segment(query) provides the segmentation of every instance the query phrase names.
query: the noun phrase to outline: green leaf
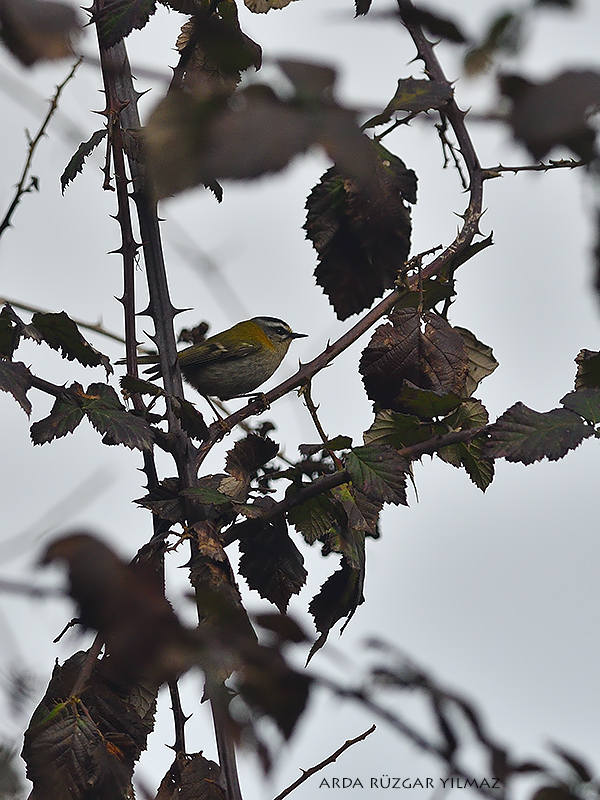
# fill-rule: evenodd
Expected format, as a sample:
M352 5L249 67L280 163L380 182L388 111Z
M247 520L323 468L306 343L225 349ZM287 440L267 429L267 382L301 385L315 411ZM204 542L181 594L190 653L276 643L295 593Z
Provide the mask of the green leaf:
M97 26L102 46L108 48L112 47L130 34L133 29L142 29L156 10L156 0L105 0L104 4L94 16L93 20Z
M69 317L64 311L59 313L35 313L32 318L32 323L41 334L45 342L54 350L60 350L63 357L69 360L76 360L84 366L97 366L102 365L106 371L107 376L112 373L113 369L108 358L93 347L81 334L75 323Z
M470 442L460 442L439 449L436 454L443 460L458 468L463 467L474 484L484 492L493 480L494 474L494 464L493 460L483 455L485 446L485 442L479 439L475 439Z
M107 135L107 129L104 128L94 132L88 140L80 144L77 150L70 160L60 178L61 188L63 195L66 188L75 178L78 173L82 173L85 161L94 150Z
M73 432L84 418L84 411L74 398L70 398L66 393L64 398L56 399L49 416L32 424L30 431L30 436L34 445L44 444ZM81 388L77 383L70 388Z
M334 500L325 493L312 498L299 505L292 508L288 513L288 520L302 535L311 546L315 541L328 542L331 538L340 534L343 516Z
M82 398L82 407L94 428L103 435L103 443L108 445L123 444L132 449L148 450L152 449L154 438L152 428L146 420L129 412L122 406L114 389L106 384L94 383L89 386Z
M371 500L380 502L407 505L406 490L406 473L408 469L408 464L390 445L372 444L354 448L344 458L345 466L351 476L353 485Z
M426 441L435 435L434 427L429 423L423 422L416 416L388 410L378 411L372 425L363 435L365 444L387 444L397 449Z
M590 388L600 388L600 353L596 351L591 351L583 348L575 359L577 366L577 371L575 381L575 390Z
M453 96L453 89L448 83L422 79L407 78L398 80L397 88L394 96L382 112L368 120L362 127L366 129L384 124L390 121L394 114L399 111L404 111L412 113L418 113L433 108L438 109Z
M26 395L31 385L31 381L32 375L26 366L21 362L13 362L0 359L0 391L10 392L29 417L31 412L31 404Z
M299 593L306 581L307 573L302 555L290 537L284 517L280 517L270 522L264 523L260 519L247 521L237 526L239 531L241 556L239 566L240 573L245 577L250 588L257 590L262 597L275 604L281 613L285 612L291 596Z
M493 373L499 365L498 361L494 358L492 348L479 341L470 331L462 327L454 326L454 330L461 336L464 342L469 362L466 383L463 392L463 396L470 397L475 391L480 382L486 377Z
M363 588L364 578L364 570L354 569L344 560L342 560L341 568L332 574L322 586L319 593L310 602L309 611L313 617L317 631L321 634L312 646L307 660L311 659L314 655L325 643L332 627L341 619L346 617L348 622L351 618L360 604L364 602Z
M405 380L396 400L397 405L425 420L446 416L461 403L461 398L455 393L439 393L434 391L422 389L407 380Z
M181 495L185 497L189 497L198 501L204 504L209 504L217 506L221 505L230 504L232 501L230 497L217 490L206 487L196 487L198 488L193 488L182 490Z
M568 409L583 417L587 421L596 424L600 421L600 388L589 388L570 393L566 395L561 399L561 403Z
M556 409L544 413L536 412L519 402L510 408L489 428L490 438L485 449L485 456L493 458L502 457L509 461L530 464L545 457L551 460L559 460L569 451L576 448L586 438L594 434L592 427L583 423L580 416L566 409Z
M470 398L461 403L454 411L445 418L444 422L452 430L462 430L483 427L489 423L489 416L486 408L479 400Z

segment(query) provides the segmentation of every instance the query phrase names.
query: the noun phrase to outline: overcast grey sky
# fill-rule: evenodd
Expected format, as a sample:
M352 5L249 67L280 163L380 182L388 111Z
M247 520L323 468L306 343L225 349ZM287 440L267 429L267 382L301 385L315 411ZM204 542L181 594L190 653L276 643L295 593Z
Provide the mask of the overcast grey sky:
M525 755L539 755L550 739L592 758L600 747L598 717L600 650L597 645L600 545L596 528L597 444L589 440L560 462L525 466L497 462L496 480L483 496L461 471L429 458L414 467L420 502L384 511L381 540L368 542L366 599L340 640L333 631L330 647L356 663L364 662L363 638L374 633L391 640L447 683L476 700L492 730ZM600 349L600 317L591 290L591 192L581 171L504 176L487 184L483 233L494 232L495 245L461 268L451 320L493 347L501 366L477 392L494 417L518 400L542 412L554 407L571 388L579 349ZM314 279L315 253L302 234L305 197L329 163L320 153L297 159L283 174L246 185L226 184L222 206L207 192L191 192L162 204L163 228L174 304L195 309L177 319L182 326L207 318L218 331L245 314L276 314L310 337L296 342L273 382L293 372L298 358L306 361L355 322L338 323ZM93 321L101 318L112 331L122 328L120 259L107 253L119 244L113 193L102 192L99 154L61 198L58 178L79 141L99 127L103 101L97 68L84 65L65 92L61 110L37 156L33 172L41 178L41 194L25 197L10 231L0 240L0 295ZM149 537L149 517L130 502L143 494L140 456L121 447L107 448L86 423L66 438L35 450L29 443L27 418L11 397L0 393L2 452L0 467L4 529L0 536L0 576L59 583L61 575L40 575L31 568L43 544L36 536L79 525L94 528L128 557ZM283 10L259 16L240 10L242 29L261 44L268 60L290 55L339 67L339 96L347 105L372 110L387 104L399 77L421 76L408 35L392 21L352 20L352 0L299 0ZM442 156L437 136L428 124L418 123L391 136L385 144L419 174L418 202L413 212L413 252L451 242L466 200L453 169L440 173ZM71 615L70 604L1 595L0 600L0 672L24 664L45 683L55 658L64 659L80 644L73 634L56 646L50 643ZM68 70L67 63L25 70L0 52L0 114L2 118L0 209L7 205L25 153L24 127L35 130L44 112L34 96L49 96ZM248 798L267 799L376 719L322 695L282 758L271 785L262 783L252 759L241 759ZM505 67L542 79L568 66L599 67L600 6L587 0L576 14L546 11L532 27L526 49ZM349 433L357 444L373 418L356 369L367 336L315 379L313 391L327 433ZM437 776L440 769L389 732L383 722L376 733L295 793L297 800L312 797L322 777ZM129 38L132 62L166 73L176 59L172 49L183 16L160 9L147 27ZM468 81L460 76L459 51L443 44L437 50L462 107L486 111L496 100L489 78ZM298 443L316 439L307 413L296 396L287 396L268 411L291 458ZM525 163L528 159L503 128L474 123L469 127L484 165ZM85 370L27 342L20 356L39 375L55 382L103 380L100 370ZM151 786L159 781L170 762L172 737L167 698L163 698L158 727L139 772ZM469 33L478 34L494 9L521 4L488 0L431 0L430 7L456 15ZM185 712L195 711L188 728L192 748L214 753L206 711L197 709L200 679L192 674L185 679ZM310 582L290 610L303 617L308 602L337 563L305 548ZM176 607L185 614L186 573L184 552L174 557L169 580ZM86 479L93 489L83 493L86 503L52 516L47 511ZM332 659L325 649L315 660L315 669L341 671L355 669ZM141 78L140 89L153 87L142 103L146 114L162 93L161 84ZM32 392L33 420L46 416L51 400ZM6 737L16 737L24 722L1 715ZM89 336L112 359L123 355L119 345ZM211 459L208 470L217 471L234 433ZM86 54L95 52L90 32L81 43ZM36 94L16 88L20 103L6 89L24 83ZM373 0L374 11L393 7L391 0ZM265 608L256 594L246 594L251 608ZM173 474L167 458L159 459L163 475ZM24 531L22 547L11 541ZM343 796L366 796L355 788Z

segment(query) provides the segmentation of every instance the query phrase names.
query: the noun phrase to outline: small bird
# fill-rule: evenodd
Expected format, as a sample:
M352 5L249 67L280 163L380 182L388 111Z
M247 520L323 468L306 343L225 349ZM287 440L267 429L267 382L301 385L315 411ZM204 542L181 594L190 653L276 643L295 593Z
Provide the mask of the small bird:
M267 316L258 316L238 323L232 327L178 353L179 364L184 380L205 397L215 397L226 400L251 393L261 385L275 372L287 352L292 340L307 335L294 332L288 324L280 319ZM154 379L160 377L161 373L157 354L138 357L138 362L153 365L144 372Z

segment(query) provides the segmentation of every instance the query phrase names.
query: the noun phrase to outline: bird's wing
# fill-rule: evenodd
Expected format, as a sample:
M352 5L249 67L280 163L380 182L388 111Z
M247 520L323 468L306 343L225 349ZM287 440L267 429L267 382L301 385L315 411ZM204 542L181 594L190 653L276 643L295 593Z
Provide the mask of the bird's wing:
M208 363L227 360L235 358L243 358L253 354L260 350L260 345L242 341L235 344L235 347L228 347L219 343L207 342L200 347L194 346L181 351L178 356L181 366L190 366L194 364Z

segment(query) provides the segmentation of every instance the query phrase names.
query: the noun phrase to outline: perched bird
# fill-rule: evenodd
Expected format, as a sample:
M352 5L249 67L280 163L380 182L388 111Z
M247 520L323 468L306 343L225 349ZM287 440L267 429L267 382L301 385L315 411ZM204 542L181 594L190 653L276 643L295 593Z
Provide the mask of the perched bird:
M183 378L203 396L227 400L253 392L273 374L283 359L293 339L305 337L306 334L295 333L287 323L277 318L266 316L258 316L238 323L232 327L178 353L178 359ZM154 379L161 375L157 354L138 357L140 363L153 364L144 372Z

